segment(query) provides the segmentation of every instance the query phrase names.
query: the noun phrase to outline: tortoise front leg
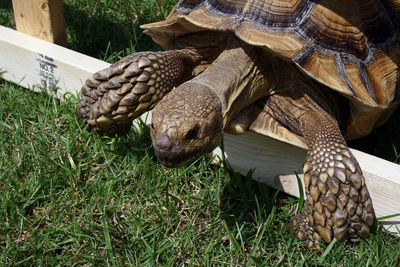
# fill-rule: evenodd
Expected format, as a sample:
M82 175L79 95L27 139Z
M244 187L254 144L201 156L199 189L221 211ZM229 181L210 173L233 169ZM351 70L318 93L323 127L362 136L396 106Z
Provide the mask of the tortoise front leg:
M334 110L338 108L330 105L334 97L311 92L319 92L317 88L306 93L297 87L297 91L288 90L281 94L272 95L267 101L265 108L271 115L285 126L303 136L309 148L304 169L304 179L307 198L307 202L303 212L295 216L291 221L292 226L297 238L306 241L306 246L310 247L317 243L320 237L328 243L334 238L341 240L348 236L353 241L357 241L368 236L371 227L374 221L372 204L361 169L355 158L350 151L340 130L338 121L327 110Z
M304 166L304 179L308 202L312 210L306 207L305 212L291 220L298 239L309 238L310 231L306 229L304 222L308 222L327 243L331 242L334 236L337 240L342 240L347 234L353 243L367 237L374 220L371 201L360 166L347 146L335 119L327 113L307 112L300 121L302 132L309 146L306 162Z
M175 87L191 77L193 69L199 61L199 57L194 54L191 50L182 49L163 52L142 52L133 54L123 59L107 68L96 73L86 81L81 91L82 100L78 107L77 113L77 117L84 120L88 130L94 130L100 134L104 134L112 136L116 133L121 135L126 133L130 129L132 121L139 116L152 108L161 98Z

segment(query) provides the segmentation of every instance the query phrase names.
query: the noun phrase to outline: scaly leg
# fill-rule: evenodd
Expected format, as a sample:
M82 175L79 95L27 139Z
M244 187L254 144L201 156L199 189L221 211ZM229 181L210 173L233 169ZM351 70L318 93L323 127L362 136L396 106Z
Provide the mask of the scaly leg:
M321 111L320 113L309 112L301 118L300 123L303 135L309 145L309 149L304 167L304 179L308 201L311 206L312 211L306 209L304 214L296 217L292 221L297 237L310 239L310 231L304 228L295 226L305 225L304 221L314 228L325 241L329 243L334 237L338 240L342 240L347 234L354 243L369 235L369 228L374 222L371 200L359 165L347 146L335 119L327 113Z
M283 125L294 132L303 136L309 148L304 169L304 177L307 199L304 211L292 218L291 223L297 238L305 241L307 247L313 247L321 237L327 242L331 242L334 236L338 241L348 237L353 241L357 241L368 236L371 227L374 221L372 203L359 165L349 149L340 130L339 124L335 116L340 117L341 112L345 112L340 105L343 99L337 99L336 95L327 93L322 88L310 87L310 83L304 83L298 77L293 84L286 87L285 91L270 96L266 103L264 109Z
M82 100L78 107L77 113L77 117L84 120L87 125L87 129L96 131L100 134L113 135L116 133L121 135L126 133L130 129L132 121L143 113L151 109L161 98L175 87L191 77L193 68L197 65L200 59L192 50L183 49L163 52L142 52L133 54L112 65L108 68L96 73L86 81L81 91Z

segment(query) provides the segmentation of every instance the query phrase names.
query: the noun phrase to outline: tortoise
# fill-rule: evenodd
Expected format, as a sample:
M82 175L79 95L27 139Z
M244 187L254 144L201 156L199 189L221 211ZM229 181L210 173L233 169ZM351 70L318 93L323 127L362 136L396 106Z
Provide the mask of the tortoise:
M284 0L180 0L165 20L141 26L166 51L134 53L87 79L81 91L82 100L78 107L77 117L83 119L89 129L105 135L124 134L129 131L133 120L154 107L150 132L156 154L160 162L169 167L181 166L211 151L220 143L223 131L239 134L249 130L263 134L274 133L278 138L289 139L293 136L301 138L309 148L303 170L307 199L305 209L290 220L295 236L309 247L316 245L321 238L326 242L348 239L355 242L367 237L374 222L372 203L359 165L347 146L345 139L354 139L366 135L375 127L385 122L399 104L399 70L400 48L399 32L400 4L398 0L340 0L336 1Z

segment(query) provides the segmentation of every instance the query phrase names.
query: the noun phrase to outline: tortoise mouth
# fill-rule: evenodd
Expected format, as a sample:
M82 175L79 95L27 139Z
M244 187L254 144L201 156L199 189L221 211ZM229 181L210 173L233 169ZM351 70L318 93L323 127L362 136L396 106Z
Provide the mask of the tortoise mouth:
M194 161L200 157L206 154L214 149L215 147L208 149L201 148L193 149L185 148L178 146L176 146L170 150L154 149L157 157L160 163L167 167L172 168L180 167L188 164ZM153 147L155 147L154 145L153 143Z
M187 143L183 142L171 142L172 144L168 142L163 142L165 138L155 138L154 133L151 131L153 147L156 155L160 163L167 167L171 168L180 167L184 165L188 164L194 161L200 157L210 152L216 148L219 144L222 138L222 131L220 135L219 133L214 134L210 137L199 139L195 142L191 142Z

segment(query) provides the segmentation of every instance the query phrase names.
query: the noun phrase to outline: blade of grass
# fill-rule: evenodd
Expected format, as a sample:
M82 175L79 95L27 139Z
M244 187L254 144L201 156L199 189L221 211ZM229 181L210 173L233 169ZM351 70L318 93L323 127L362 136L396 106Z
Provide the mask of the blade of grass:
M400 213L395 214L391 215L390 215L378 217L375 219L378 221L384 220L400 216Z
M229 238L232 244L234 249L238 252L241 253L241 248L238 242L234 237L230 230L225 221L223 222L223 226L228 235Z
M298 186L299 190L299 206L298 211L301 212L303 210L305 197L304 194L303 185L301 180L297 172L295 170L294 172L296 176Z
M103 225L104 237L107 250L107 254L110 256L108 257L111 261L113 266L117 266L115 262L111 240L109 230L109 226L106 217L105 207L104 206L103 213Z
M325 258L333 248L333 247L335 244L337 240L335 239L337 238L333 238L333 239L326 248L320 258L318 262L318 264L322 265L323 261L324 263Z

